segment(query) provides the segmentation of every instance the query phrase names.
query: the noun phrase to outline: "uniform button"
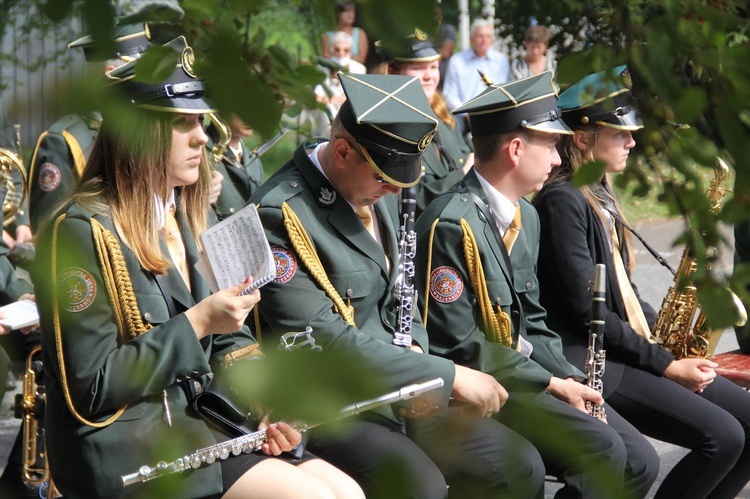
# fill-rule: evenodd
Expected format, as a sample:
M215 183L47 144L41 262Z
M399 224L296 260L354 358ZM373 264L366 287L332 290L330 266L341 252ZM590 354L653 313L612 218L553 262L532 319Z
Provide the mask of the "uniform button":
M144 320L148 321L146 322L151 322L152 318L152 314L151 316L150 312L145 312L143 318L144 316Z
M532 288L532 284L531 282L527 282L525 286L527 290L531 290Z
M193 370L190 375L191 378L195 378L199 376L200 374L198 370Z
M520 317L520 312L517 310L512 310L511 313L514 317Z
M386 325L390 327L391 325L388 319L385 319L384 321Z
M235 209L234 207L230 207L229 211L231 211L229 212L233 214L235 213Z
M346 296L350 298L351 297L353 296L353 290L350 288L346 290Z
M498 306L502 305L502 301L500 297L499 297L497 298L496 299L496 303Z
M469 200L464 196L463 196L459 199L463 202L465 202Z
M462 164L464 164L465 160L462 158L458 161Z
M289 185L291 186L289 187L296 188L298 185L299 184L295 181L291 181Z

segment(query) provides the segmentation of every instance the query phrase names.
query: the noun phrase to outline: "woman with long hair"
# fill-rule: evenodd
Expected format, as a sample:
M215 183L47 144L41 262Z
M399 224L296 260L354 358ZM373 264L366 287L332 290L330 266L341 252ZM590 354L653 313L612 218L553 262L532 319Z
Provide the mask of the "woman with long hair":
M167 45L180 55L180 62L167 80L149 84L135 79L133 62L106 73L110 91L102 105L103 121L81 181L70 200L41 231L40 257L34 276L42 322L42 347L45 376L47 449L52 478L65 497L249 497L363 497L357 485L342 472L306 453L297 462L275 457L299 444L302 436L287 423L269 424L263 449L154 481L123 488L120 477L163 460L167 462L230 438L213 430L191 407L192 392L204 389L212 376L220 377L224 357L254 343L244 320L260 298L258 290L241 297L250 280L212 295L195 269L200 243L194 238L208 226L211 169L207 159L202 116L211 110L204 98L204 85L192 75L193 52L181 36Z
M457 183L474 164L474 155L469 146L463 138L459 127L437 87L440 79L439 65L440 55L435 46L421 31L415 29L415 33L407 38L406 42L389 44L379 41L376 45L385 61L372 72L410 76L418 78L434 112L439 121L437 132L422 156L423 175L417 186L417 214L421 213L429 203Z
M541 221L541 244L538 267L542 304L547 310L547 324L562 337L566 355L573 364L583 366L586 359L592 310L591 284L596 264L604 264L607 268L604 343L606 362L603 380L605 401L645 435L686 448L690 451L667 475L656 494L660 498L735 497L750 479L750 394L715 373L716 363L698 358L676 358L652 340L650 332L656 317L653 308L641 300L629 276L634 256L628 234L624 229L625 217L618 198L612 191L609 177L623 171L630 151L634 146L633 132L642 128L630 91L630 78L624 65L613 70L588 76L561 94L560 103L563 119L575 131L558 145L562 161L533 200ZM582 165L591 161L604 162L606 173L597 184L578 188L571 184L570 178Z

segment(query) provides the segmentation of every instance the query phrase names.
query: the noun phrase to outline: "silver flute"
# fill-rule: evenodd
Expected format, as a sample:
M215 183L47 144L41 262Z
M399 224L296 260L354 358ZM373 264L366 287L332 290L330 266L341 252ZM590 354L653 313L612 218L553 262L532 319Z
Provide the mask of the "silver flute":
M224 460L230 457L259 450L266 441L266 429L197 450L191 454L180 457L171 462L160 461L153 467L144 465L137 472L120 476L121 485L125 487L138 483L146 482L167 475L177 473L215 463L218 460ZM426 382L410 385L376 398L363 401L347 406L340 411L337 419L359 414L377 407L400 401L412 399L426 392L442 387L444 383L443 378L436 378ZM308 424L302 422L294 422L289 425L301 433L324 423Z
M412 328L413 311L417 301L417 295L413 280L415 273L415 266L414 261L416 250L415 212L416 208L416 185L402 190L401 212L402 224L400 229L398 275L394 287L394 297L397 309L397 316L393 344L405 348L411 348L412 344L411 328Z
M605 362L606 352L603 345L605 324L606 304L605 292L606 282L606 268L604 264L597 264L595 270L595 277L593 287L592 318L590 324L589 340L585 372L587 379L587 386L601 393L603 392L603 377L605 370ZM605 419L605 408L588 400L585 405L589 414L599 419Z

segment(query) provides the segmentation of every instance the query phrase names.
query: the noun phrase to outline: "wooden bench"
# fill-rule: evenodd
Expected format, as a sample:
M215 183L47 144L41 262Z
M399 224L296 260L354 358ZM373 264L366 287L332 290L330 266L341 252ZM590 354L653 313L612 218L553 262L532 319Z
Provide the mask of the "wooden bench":
M750 354L743 354L738 350L728 352L713 356L711 360L720 365L716 369L717 374L722 376L740 386L746 389L750 389Z

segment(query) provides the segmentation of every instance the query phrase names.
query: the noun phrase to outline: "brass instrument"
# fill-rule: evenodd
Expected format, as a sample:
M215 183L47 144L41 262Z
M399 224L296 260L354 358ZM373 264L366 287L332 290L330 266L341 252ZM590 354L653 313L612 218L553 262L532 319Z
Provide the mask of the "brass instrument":
M669 289L664 299L652 332L653 338L678 359L685 358L711 358L723 330L711 330L697 300L697 290L688 277L696 271L696 261L686 246L674 279L674 284ZM718 213L721 206L721 200L728 191L722 186L728 177L729 169L723 159L717 158L717 164L712 181L707 190L713 213ZM738 326L744 325L747 320L747 312L737 296L732 293L734 303L739 317ZM684 287L678 288L681 281L685 283ZM714 247L707 251L715 251Z
M16 404L17 417L22 419L23 452L22 469L24 483L28 485L40 485L49 479L50 474L45 451L44 428L43 420L44 416L45 395L44 388L37 383L37 378L42 373L41 362L35 359L41 351L41 346L35 346L28 355L26 369L23 378L22 394L17 395Z
M214 171L217 165L221 162L231 139L231 131L227 123L215 113L209 113L210 120L215 126L219 133L219 137L209 152L209 158Z
M20 125L14 125L16 136L16 152L8 149L0 148L0 199L2 199L3 219L3 226L8 226L14 221L21 207L26 195L27 177L26 171L21 156ZM14 179L13 170L17 172L19 179Z
M606 352L603 345L606 309L606 268L604 264L597 264L595 268L595 277L593 285L592 317L590 325L589 343L587 353L587 358L584 370L587 380L587 386L603 394L603 377L605 370L605 362ZM585 404L588 413L598 419L606 419L605 408L588 400Z

